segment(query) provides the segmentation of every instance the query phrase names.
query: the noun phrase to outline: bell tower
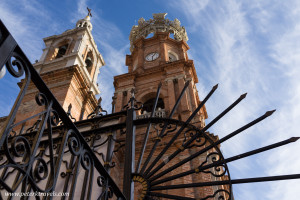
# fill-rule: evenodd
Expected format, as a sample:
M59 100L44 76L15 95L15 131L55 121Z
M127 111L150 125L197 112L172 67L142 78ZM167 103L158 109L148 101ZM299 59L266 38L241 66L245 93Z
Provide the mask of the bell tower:
M185 121L200 103L199 97L196 88L196 84L198 80L193 61L189 60L187 52L190 48L186 43L188 39L186 31L177 18L173 21L165 18L166 13L153 14L153 19L146 21L142 17L138 21L138 25L133 26L129 36L131 47L130 46L131 55L126 55L126 64L128 67L128 73L114 77L115 93L115 112L120 111L130 98L129 92L134 88L136 95L136 99L144 103L144 107L137 117L140 118L146 117L151 110L151 105L155 96L157 87L159 83L163 84L160 98L158 103L156 116L166 117L173 107L178 97L186 82L190 82L189 86L180 103L179 108L175 114L175 118ZM208 117L204 106L195 118L193 122L201 122L204 126L204 119Z
M184 88L186 88L177 107L171 118L173 119L185 122L201 103L196 87L198 79L193 61L188 58L188 53L189 47L187 43L188 37L185 29L177 18L172 21L165 18L166 13L153 14L153 19L147 20L140 18L137 25L133 26L129 37L131 46L130 47L131 54L126 56L126 64L128 67L128 72L114 77L115 94L114 92L113 111L120 112L134 94L136 100L143 103L143 108L136 111L136 119L149 118L152 112L159 84L161 84L159 96L153 118L168 119L172 111ZM183 133L176 141L168 146L162 157L161 153L173 136L172 128L169 129L170 134L165 134L159 133L163 128L156 124L149 127L137 126L134 135L135 153L132 165L140 164L140 168L136 167L135 170L142 176L133 181L146 183L153 174L149 175L150 171L162 161L170 167L178 163L184 158L192 154L192 151L188 151L170 161L168 159L172 151L182 151L182 145L186 139ZM189 123L201 129L205 126L205 120L208 116L204 105ZM117 165L113 174L122 173L127 174L121 171L126 168L128 161L123 159L125 152L118 152L114 160ZM180 189L175 192L176 195L188 197L200 197L200 191L204 194L204 190L193 191L188 189ZM177 168L177 173L184 172L193 168L189 162ZM139 193L139 184L135 183L135 196L142 200L143 192ZM123 191L127 191L126 186L118 177L116 179ZM205 175L196 178L205 180ZM186 179L179 182L182 183L189 183ZM176 179L172 184L179 184ZM125 140L122 136L116 139ZM148 188L144 187L144 194ZM212 191L210 187L207 191Z
M97 78L99 73L99 69L105 64L102 56L99 52L91 33L93 27L90 18L91 14L89 13L86 17L77 21L75 28L67 30L61 34L48 37L43 39L45 44L42 55L38 62L35 63L34 66L51 91L67 112L70 103L72 107L72 117L78 120L85 118L97 107L97 100L94 96L100 92L97 85ZM25 96L18 116L25 119L27 111L35 112L36 107L34 100L35 91L28 90Z

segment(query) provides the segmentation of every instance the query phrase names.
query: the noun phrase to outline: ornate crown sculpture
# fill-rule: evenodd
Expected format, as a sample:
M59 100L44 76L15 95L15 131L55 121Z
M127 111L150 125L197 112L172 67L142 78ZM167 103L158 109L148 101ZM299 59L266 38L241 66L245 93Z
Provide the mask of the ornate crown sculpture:
M138 21L138 25L134 25L131 30L129 38L130 42L130 51L132 52L134 48L134 42L138 39L142 37L146 38L150 33L163 32L169 32L174 34L174 39L178 41L182 40L187 41L188 37L185 29L177 18L172 21L168 20L170 19L165 19L166 14L168 13L156 13L158 14L153 14L153 19L149 19L146 22L144 18L140 18Z

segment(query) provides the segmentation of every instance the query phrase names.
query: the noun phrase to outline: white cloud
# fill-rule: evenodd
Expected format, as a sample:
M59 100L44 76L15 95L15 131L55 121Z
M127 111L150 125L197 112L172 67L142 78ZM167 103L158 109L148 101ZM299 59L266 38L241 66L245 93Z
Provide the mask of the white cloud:
M47 10L44 5L36 1L29 2L24 0L20 0L7 3L9 2L1 1L0 4L0 18L2 19L14 38L15 38L17 42L24 51L27 56L32 62L39 58L42 53L43 44L42 39L45 33L51 32L48 30L55 31L56 24L52 21L51 16Z
M87 14L87 10L86 7L87 9L87 4L88 0L79 0L77 3L77 13L81 15L81 16L85 16Z
M37 23L36 20L38 18L47 18L47 13L39 3L33 1L30 5L29 3L24 1L18 1L10 2L0 1L0 17L1 19L17 42L24 51L28 58L32 61L39 58L39 55L41 55L42 44L41 35L37 30L41 22ZM13 105L19 91L17 84L20 80L12 77L7 70L7 72L3 79L0 80L1 82L0 91L3 91L0 96L1 96L0 109L0 116L8 115ZM31 16L23 13L30 13L33 15Z
M279 85L279 98L283 101L280 109L280 113L277 119L273 121L272 128L278 131L275 137L270 138L269 141L273 141L279 139L283 140L293 136L299 136L300 103L300 82L299 78L300 74L300 70L298 66L300 65L300 23L299 25L300 16L299 12L300 8L300 4L297 2L289 2L289 5L281 5L282 9L279 10L283 13L281 14L286 14L283 22L288 25L286 29L280 30L278 32L272 41L271 40L272 57L276 63L276 68L282 72L282 76L278 79ZM300 159L296 156L295 152L300 152L300 147L299 142L279 149L268 157L268 164L273 167L267 171L270 174L282 175L283 174L299 174ZM279 199L297 199L298 193L299 180L294 180L292 181L284 181L273 183L271 192L269 195L270 199L278 198Z
M199 69L198 76L200 83L198 87L202 99L212 85L219 82L219 88L206 105L210 120L219 113L237 97L244 92L248 92L247 98L242 103L219 122L212 130L221 137L247 122L261 115L266 111L277 108L277 112L270 118L223 144L222 149L226 156L234 155L297 135L300 112L300 84L299 77L300 73L299 66L300 62L299 27L299 4L294 1L283 2L263 1L240 2L231 0L225 2L213 1L205 2L205 6L194 7L199 1L178 1L174 7L185 14L186 18L189 22L187 29L190 40L191 52ZM300 152L299 146L294 144L237 162L231 164L231 172L234 178L240 178L295 173L299 173L300 159L294 161L293 152ZM250 184L234 187L235 196L241 199L247 196L247 199L296 199L295 180L275 183ZM272 188L272 192L265 192Z

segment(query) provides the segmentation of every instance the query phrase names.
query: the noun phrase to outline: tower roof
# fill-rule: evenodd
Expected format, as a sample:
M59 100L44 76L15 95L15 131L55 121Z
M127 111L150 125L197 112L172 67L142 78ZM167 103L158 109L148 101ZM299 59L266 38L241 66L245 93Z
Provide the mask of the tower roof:
M155 13L157 14L153 14L153 19L149 19L146 22L144 18L140 18L138 21L138 25L134 25L131 30L129 38L130 42L130 48L131 52L133 51L134 47L134 42L138 39L142 37L145 38L151 33L162 32L166 32L173 33L174 35L174 39L178 41L182 40L187 41L188 37L185 29L177 18L172 21L168 20L170 19L165 19L166 14L168 13Z
M90 19L90 15L88 15L83 19L81 19L77 21L76 26L77 27L86 27L91 31L93 27L92 26Z

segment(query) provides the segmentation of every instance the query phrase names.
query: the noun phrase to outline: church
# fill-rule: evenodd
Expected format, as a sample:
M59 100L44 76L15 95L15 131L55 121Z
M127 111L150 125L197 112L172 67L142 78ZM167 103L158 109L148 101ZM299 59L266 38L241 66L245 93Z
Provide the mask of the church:
M29 196L33 199L37 196L43 196L43 199L200 199L233 199L232 184L299 178L299 174L276 177L262 177L254 179L231 179L227 163L296 141L297 137L243 154L225 159L220 149L223 142L270 116L275 111L270 111L253 121L222 138L207 130L247 96L242 95L219 115L209 123L204 123L208 116L205 103L219 86L214 86L204 99L200 99L195 85L198 79L193 60L189 59L188 33L177 18L173 20L166 18L166 13L155 13L152 19L139 18L137 25L133 26L129 35L130 47L130 55L123 56L129 72L114 77L114 95L112 99L112 114L102 108L100 99L95 96L100 93L97 82L98 74L105 62L93 38L92 31L91 14L89 9L89 13L85 18L78 20L74 28L57 35L50 36L43 39L45 44L41 58L33 66L1 23L0 50L5 49L0 65L5 64L8 72L15 77L23 77L19 83L20 93L9 116L0 118L1 145L0 191L1 199L18 199L18 195ZM8 37L13 47L8 48Z

